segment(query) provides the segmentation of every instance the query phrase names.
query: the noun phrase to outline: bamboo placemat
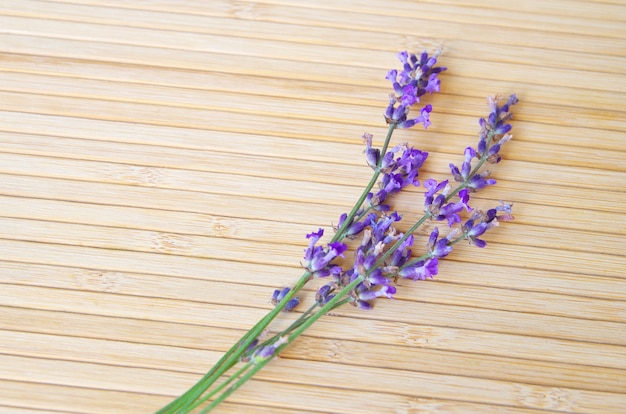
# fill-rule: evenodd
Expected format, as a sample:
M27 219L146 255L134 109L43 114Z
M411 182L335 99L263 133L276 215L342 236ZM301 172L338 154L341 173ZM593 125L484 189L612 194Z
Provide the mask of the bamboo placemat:
M405 1L222 1L4 0L0 5L0 412L12 413L135 413L155 411L194 383L229 346L270 308L270 292L297 279L306 234L322 226L328 230L351 205L370 176L363 160L361 134L367 130L380 142L386 130L382 116L388 94L387 69L397 67L396 51L442 50L440 63L450 68L442 77L442 93L428 99L434 107L432 128L400 131L394 142L406 141L431 154L421 176L443 179L468 145L474 145L487 94L518 94L513 140L503 149L504 161L491 170L500 184L477 194L478 205L489 206L501 199L513 203L516 220L488 233L486 250L461 245L442 265L435 281L402 284L394 301L382 301L370 312L346 308L321 320L217 411L225 413L619 413L626 404L625 162L626 6L623 1L457 0ZM417 189L395 199L407 222L421 211L422 193Z

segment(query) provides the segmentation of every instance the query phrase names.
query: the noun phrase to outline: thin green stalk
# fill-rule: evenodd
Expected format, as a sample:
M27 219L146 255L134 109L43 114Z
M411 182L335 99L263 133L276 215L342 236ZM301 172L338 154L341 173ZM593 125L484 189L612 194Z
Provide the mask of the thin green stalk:
M319 305L315 302L293 322L286 328L280 332L273 335L272 337L257 345L246 354L251 356L256 350L266 346L270 345L282 336L284 336L290 332L302 323L313 311ZM244 354L244 359L246 356Z
M273 356L265 360L255 363L249 362L243 367L229 378L224 384L221 384L219 388L203 396L192 405L188 410L193 410L216 394L228 384L238 377L252 365L255 367L241 378L226 392L215 400L208 406L203 409L202 413L206 413L219 404L250 378L283 349L289 344L287 343L277 347ZM348 297L340 301L334 302L329 306L321 308L310 317L311 312L319 305L315 303L295 321L290 326L263 343L262 345L258 345L256 349L261 347L270 345L281 337L289 335L291 340L297 338L289 333L301 326L310 319L314 317L316 318L306 326L308 326L325 314L351 301ZM298 332L299 336L304 330Z
M311 276L310 272L305 272L296 283L291 291L264 317L234 345L230 349L210 371L192 387L186 392L174 401L159 411L158 414L174 413L181 412L188 412L188 407L208 389L213 383L238 362L242 354L247 350L250 345L267 327L286 305L295 295L308 281Z
M191 411L199 406L221 391L223 389L229 384L242 375L245 371L250 369L254 364L250 363L247 363L242 367L235 373L228 378L225 382L221 384L216 388L208 393L207 393L197 400L189 407L189 411Z
M231 375L228 380L215 389L203 395L187 408L190 412L191 411L212 397L238 377L252 365L251 363L247 363L244 367L240 368L237 372ZM254 353L254 350L266 346L270 345L282 336L299 326L314 309L319 305L313 304L295 321L287 328L280 333L274 335L273 337L258 345L253 349L247 352L250 354Z
M202 410L200 413L203 414L207 413L217 406L252 377L268 363L273 360L273 356L268 358L254 364L250 370L234 384L220 395ZM278 353L283 347L285 344L276 349ZM195 408L200 404L192 406Z
M326 313L331 311L351 301L351 299L347 298L341 301L335 302L333 307L326 309L322 307L317 311L311 315L309 315L305 318L300 318L295 322L287 328L280 333L275 335L276 338L283 336L290 335L298 328L308 321L311 318L316 315L320 312ZM314 308L320 305L316 302L311 308Z
M263 360L257 362L255 366L251 369L232 386L203 409L200 413L207 413L218 405L253 376L275 357L285 347L300 335L322 316L328 312L336 308L340 301L344 303L341 299L346 296L360 283L366 278L364 276L360 276L346 286L336 295L316 312L308 318L294 331L289 336L289 340L285 343L277 347L273 355Z
M344 298L360 283L365 279L366 275L360 275L347 285L341 289L338 293L315 313L308 318L303 324L290 334L289 338L289 342L291 342L301 334L316 321L322 316L328 312L336 308L336 305Z

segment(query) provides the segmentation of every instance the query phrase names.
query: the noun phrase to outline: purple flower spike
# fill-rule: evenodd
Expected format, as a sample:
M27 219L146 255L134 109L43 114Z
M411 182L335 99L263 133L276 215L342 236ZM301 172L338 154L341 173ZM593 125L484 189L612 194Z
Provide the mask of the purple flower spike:
M472 226L466 234L466 236L470 243L480 248L484 248L487 244L485 241L477 238L483 234L491 227L489 223L485 222L481 222L473 226L473 220L467 220Z
M401 216L395 211L393 213L387 216L383 216L376 221L372 221L371 226L372 230L372 234L375 239L381 241L385 239L385 235L389 230L394 222L397 222L401 220Z
M366 198L368 205L377 211L381 212L390 211L390 206L384 202L392 196L407 186L412 185L419 186L420 182L418 179L419 173L419 169L428 157L428 153L413 148L409 148L406 144L400 144L388 151L380 162L379 171L383 173L382 180L378 183L380 188L376 193L369 193ZM399 152L400 156L396 157Z
M431 252L432 257L438 258L442 258L446 256L452 251L452 247L448 244L449 242L447 238L445 238L438 241L437 242Z
M276 351L276 347L271 345L270 346L266 346L259 349L254 355L255 360L260 361L264 359L270 358L275 352Z
M502 203L500 206L490 209L485 212L479 211L474 212L470 218L463 224L462 229L465 236L471 244L481 248L485 247L487 243L483 240L477 237L481 236L490 229L498 225L499 221L512 221L513 217L511 213L511 205ZM499 216L498 213L504 213Z
M456 182L462 182L463 180L463 178L460 171L458 167L452 163L450 163L449 166L453 177Z
M465 205L461 202L455 203L449 203L441 207L437 215L433 217L436 221L448 220L448 226L451 227L456 224L461 222L461 218L458 213L462 211Z
M400 101L403 106L409 107L413 105L419 101L416 88L412 85L405 85L401 90L401 94Z
M368 224L367 219L355 223L351 220L344 231L344 234L348 237L354 236L360 233ZM343 213L340 217L337 225L337 229L341 228L344 224L347 218L347 213Z
M409 178L410 183L417 186L419 185L419 181L415 180L418 175L418 171L422 166L428 157L428 153L414 148L406 148L396 162L400 173Z
M435 92L440 92L440 79L438 79L437 74L440 72L435 72L437 73L431 73L427 84L425 88L426 92L430 94L434 93Z
M318 290L316 294L316 302L321 306L322 306L332 299L335 295L331 293L335 290L334 284L327 284L322 286L321 286Z
M421 122L426 129L430 124L429 114L433 110L429 104L420 111L420 116L412 119L407 119L408 112L411 107L420 101L420 97L427 93L440 92L440 81L437 75L447 69L443 67L435 67L437 60L435 56L429 58L428 53L424 52L418 57L405 51L398 54L398 58L403 65L402 71L390 70L385 77L391 82L394 94L390 96L389 104L385 112L385 118L388 124L395 124L400 128L409 128Z
M482 155L489 150L489 146L492 142L495 144L502 144L510 139L510 136L504 141L501 139L508 134L513 127L508 122L514 115L509 111L511 106L517 103L517 98L514 94L509 97L506 103L500 106L497 97L491 97L487 100L491 111L488 116L479 120L482 129L480 135L481 136L478 147L478 152ZM493 154L490 154L490 163L499 162L497 154L499 148L498 147Z
M433 248L439 236L439 232L438 227L435 227L433 231L431 232L427 245L429 252Z
M390 279L387 278L383 273L382 269L379 268L371 272L369 276L367 276L365 280L371 285L373 286L378 285L386 285L390 283Z
M470 173L471 169L471 160L477 155L475 150L471 147L467 147L464 153L465 157L462 167L461 174L464 180L467 179Z

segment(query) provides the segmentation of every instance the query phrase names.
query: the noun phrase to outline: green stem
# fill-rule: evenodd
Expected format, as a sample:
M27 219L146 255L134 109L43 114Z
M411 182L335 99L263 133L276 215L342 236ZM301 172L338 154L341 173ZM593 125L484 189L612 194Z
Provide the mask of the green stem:
M191 411L199 406L215 395L217 394L229 384L242 375L245 371L250 369L254 365L251 363L247 363L242 367L235 373L229 377L226 381L210 392L204 395L199 399L194 402L188 409Z
M272 337L257 345L246 354L248 355L244 355L244 358L248 356L253 354L256 350L269 345L273 343L279 338L286 335L298 326L303 323L306 319L313 311L319 304L315 302L293 322L286 328L280 332L272 335Z
M171 403L157 412L157 414L161 414L183 412L181 413L189 412L188 407L195 401L219 378L236 364L247 350L250 345L268 326L302 287L307 283L311 276L310 272L305 272L283 299L266 315L234 345L226 353L210 371L206 374L192 387L186 392Z
M273 359L273 356L268 358L254 364L250 370L234 384L220 395L203 409L200 413L203 414L207 413L217 406L235 391L251 378L269 362ZM285 344L277 348L275 352L279 352L286 344ZM195 404L193 408L198 407Z
M338 293L315 313L306 319L307 320L289 335L289 342L291 342L301 334L316 321L322 316L328 312L336 308L340 301L341 301L360 283L365 279L366 275L360 275L347 285Z
M365 276L360 276L346 286L336 295L316 312L310 316L294 331L289 336L289 340L285 343L277 347L273 355L261 361L258 361L255 366L251 369L232 386L207 406L201 413L207 413L218 405L248 380L252 377L277 355L290 343L299 336L323 315L339 306L339 303L343 304L348 303L343 298L347 296L356 286L364 280Z

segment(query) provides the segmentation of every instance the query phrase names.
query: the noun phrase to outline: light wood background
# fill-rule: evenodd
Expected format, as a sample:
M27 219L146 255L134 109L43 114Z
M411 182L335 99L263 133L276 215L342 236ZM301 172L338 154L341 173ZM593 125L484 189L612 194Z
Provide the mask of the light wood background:
M393 142L407 141L431 154L422 177L445 178L448 162L460 162L464 148L475 143L486 95L518 93L513 139L502 152L506 160L492 170L500 184L477 195L477 205L488 207L502 199L514 203L516 220L490 232L486 250L461 245L442 265L436 281L401 284L396 300L379 302L372 312L345 309L322 320L217 411L225 413L624 413L626 386L625 121L626 3L619 0L496 1L492 0L367 1L295 0L228 1L2 0L0 12L0 413L151 413L188 388L248 328L268 310L271 292L296 280L307 233L321 226L328 229L356 198L371 173L363 161L361 134L368 130L379 144L386 129L382 117L388 94L387 70L397 66L396 52L442 49L442 94L431 97L433 128L399 131ZM416 217L423 203L420 189L396 198L406 221ZM302 299L309 302L316 285L307 290Z

